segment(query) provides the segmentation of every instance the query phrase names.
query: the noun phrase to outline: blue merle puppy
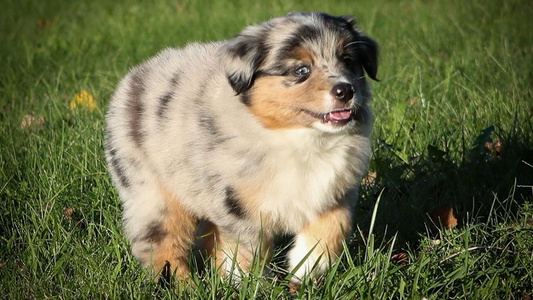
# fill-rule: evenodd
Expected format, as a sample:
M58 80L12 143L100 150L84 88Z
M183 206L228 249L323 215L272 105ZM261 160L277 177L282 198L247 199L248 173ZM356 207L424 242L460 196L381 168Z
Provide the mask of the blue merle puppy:
M368 103L371 96L366 76L376 80L377 66L377 44L357 29L353 18L344 16L336 17L321 13L292 13L248 28L230 40L210 43L191 43L180 49L167 49L132 70L120 83L111 100L107 117L106 156L112 178L122 201L124 227L132 246L133 255L156 275L166 266L179 278L189 276L188 259L199 225L211 234L203 244L212 254L222 273L228 275L235 263L244 273L248 270L254 257L269 259L274 235L280 233L295 234L294 244L288 255L288 263L295 285L307 275L323 273L342 251L342 242L351 232L352 212L361 178L366 173L371 152L370 137L373 119Z

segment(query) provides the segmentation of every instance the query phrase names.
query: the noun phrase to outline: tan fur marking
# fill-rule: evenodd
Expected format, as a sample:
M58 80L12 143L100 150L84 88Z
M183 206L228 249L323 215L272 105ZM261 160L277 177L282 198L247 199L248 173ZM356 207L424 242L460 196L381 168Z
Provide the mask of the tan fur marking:
M241 203L246 210L248 218L253 219L256 224L260 224L263 231L268 234L273 235L278 232L284 228L282 224L279 223L279 221L266 214L261 213L261 207L262 203L258 200L264 192L258 186L254 185L244 185L244 183L239 191L240 198L242 201Z
M331 90L332 86L324 77L322 72L315 70L307 81L288 87L281 82L287 77L277 76L266 76L256 79L251 91L250 100L251 105L250 110L266 128L273 129L309 128L316 119L300 111L305 109L319 113L325 112L324 101L324 94Z
M219 240L216 240L216 262L220 272L222 276L228 276L226 268L223 266L226 264L234 264L230 261L225 261L228 259L235 259L235 266L239 268L244 272L249 271L251 263L253 257L253 253L244 245L240 244L240 245L235 242L217 235Z
M203 221L201 227L201 234L197 243L198 247L209 255L215 258L216 265L222 276L228 276L224 267L225 261L228 257L232 259L236 258L236 264L241 270L245 272L249 271L254 258L269 261L272 256L273 242L272 238L262 237L257 241L252 241L257 244L261 241L260 249L253 249L244 243L237 244L233 239L230 239L221 234L216 225L209 221ZM258 256L255 256L256 252L260 252ZM235 255L235 250L238 253Z
M304 63L307 63L311 65L314 63L314 59L312 54L307 49L300 47L299 47L294 50L295 58L299 60Z
M167 234L159 243L153 245L153 252L151 258L151 262L153 274L158 274L163 268L168 260L170 264L172 273L178 278L188 278L190 274L188 264L189 249L194 239L194 234L197 221L196 218L186 211L175 197L167 191L164 187L160 186L162 194L164 195L167 213L166 217L163 221L163 227Z
M218 239L215 240L216 258L216 262L222 276L228 276L227 271L224 267L225 264L231 264L235 263L235 267L239 269L245 273L249 272L255 259L259 259L259 262L270 261L272 255L273 243L272 238L265 236L258 237L258 240L251 242L255 245L259 245L253 247L248 243L242 242L238 242L231 238L226 237L218 231L214 236ZM228 258L235 259L236 262L226 261Z
M318 220L316 220L308 225L301 233L308 237L308 241L312 243L318 243L314 251L320 253L325 253L327 258L334 261L342 251L342 241L346 239L351 232L351 214L348 207L338 206L321 215Z

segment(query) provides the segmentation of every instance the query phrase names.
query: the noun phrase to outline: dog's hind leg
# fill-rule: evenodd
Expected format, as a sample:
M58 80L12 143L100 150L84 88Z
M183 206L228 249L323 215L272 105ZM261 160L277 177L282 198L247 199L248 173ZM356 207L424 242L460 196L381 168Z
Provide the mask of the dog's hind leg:
M138 199L128 199L124 206L124 223L132 244L132 252L146 268L151 268L153 274L158 275L161 271L164 278L173 275L177 278L188 278L190 274L188 264L189 250L194 240L194 235L197 219L186 210L177 199L160 184L156 183L149 185L145 183L135 193L131 193L131 196Z

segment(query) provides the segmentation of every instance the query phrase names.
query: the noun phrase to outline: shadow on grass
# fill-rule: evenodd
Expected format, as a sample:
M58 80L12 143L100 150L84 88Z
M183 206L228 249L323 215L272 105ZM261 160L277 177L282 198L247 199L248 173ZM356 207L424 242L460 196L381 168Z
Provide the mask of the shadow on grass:
M424 154L407 162L399 158L392 146L382 141L377 142L372 168L376 176L371 182L363 185L360 201L356 213L356 222L363 231L368 228L373 208L379 193L383 190L378 210L375 233L379 236L387 237L398 233L398 245L417 243L421 234L425 235L430 224L428 214L436 208L448 205L454 209L460 226L475 222L486 222L491 216L498 215L501 220L512 219L520 205L526 201L532 201L533 169L533 146L530 142L530 137L518 136L496 136L494 127L490 126L482 131L471 144L465 147L463 158L453 159L449 151L428 145Z

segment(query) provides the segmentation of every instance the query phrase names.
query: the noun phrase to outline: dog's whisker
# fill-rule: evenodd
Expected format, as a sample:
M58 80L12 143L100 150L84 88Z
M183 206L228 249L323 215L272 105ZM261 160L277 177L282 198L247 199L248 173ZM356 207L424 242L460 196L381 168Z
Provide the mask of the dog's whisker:
M344 48L346 48L352 45L361 44L368 44L364 41L353 41L355 42L351 42L345 45Z

